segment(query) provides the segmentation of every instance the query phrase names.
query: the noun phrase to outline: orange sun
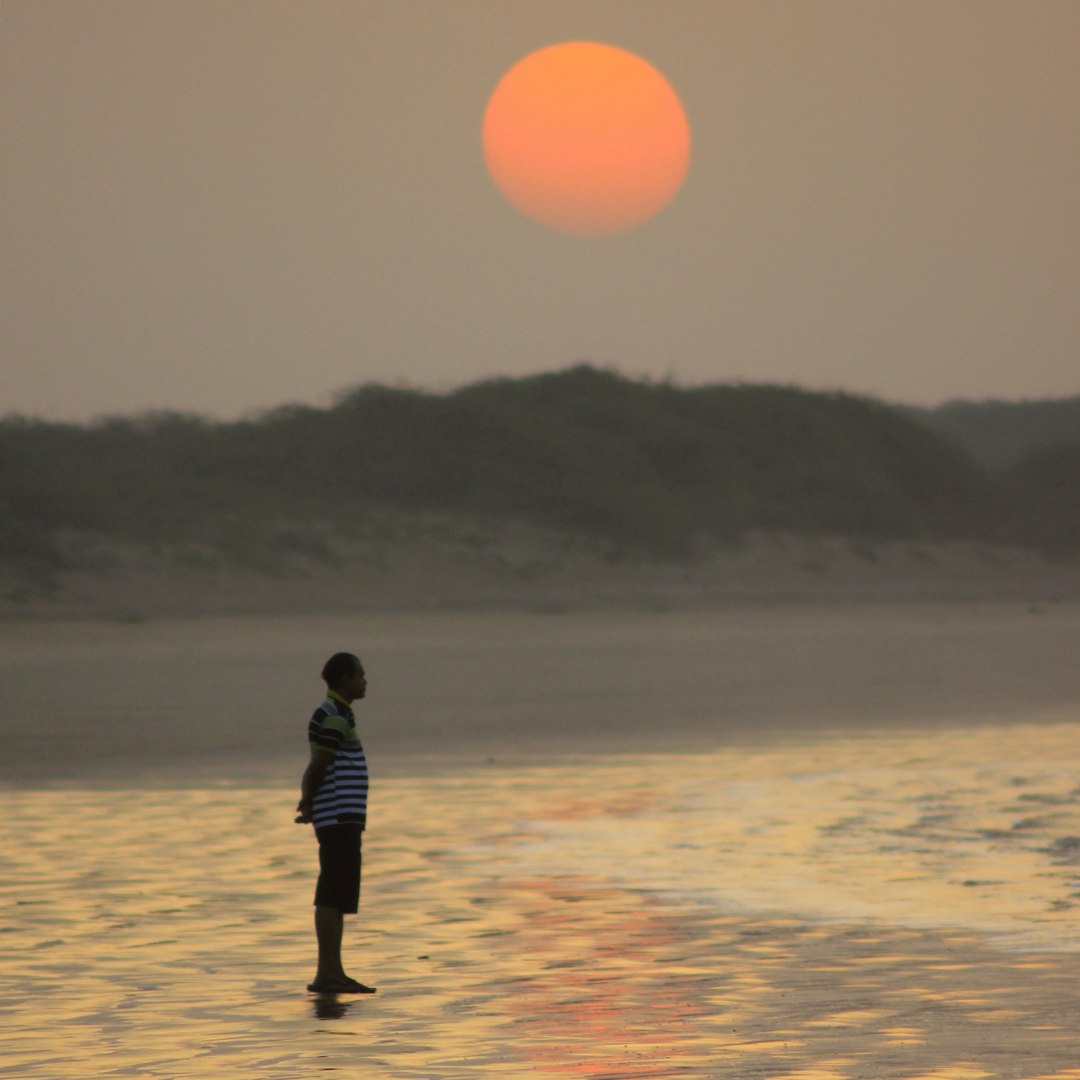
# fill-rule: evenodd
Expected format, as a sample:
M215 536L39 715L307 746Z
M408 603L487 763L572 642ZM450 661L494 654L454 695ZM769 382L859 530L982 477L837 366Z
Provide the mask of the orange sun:
M659 212L679 190L687 171L690 153L690 130L680 99L662 74L645 60L623 49L596 42L571 42L545 47L523 58L503 76L489 99L483 123L483 150L492 179L509 202L531 218L567 233L600 235L618 233L641 224Z

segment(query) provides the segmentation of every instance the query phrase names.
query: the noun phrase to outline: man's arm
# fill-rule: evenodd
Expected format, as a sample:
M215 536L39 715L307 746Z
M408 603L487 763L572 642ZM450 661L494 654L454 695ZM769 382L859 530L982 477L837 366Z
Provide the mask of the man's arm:
M316 747L313 751L308 765L302 777L301 786L301 797L297 807L297 816L294 822L303 824L310 823L313 817L313 799L324 778L327 769L334 756L332 751Z

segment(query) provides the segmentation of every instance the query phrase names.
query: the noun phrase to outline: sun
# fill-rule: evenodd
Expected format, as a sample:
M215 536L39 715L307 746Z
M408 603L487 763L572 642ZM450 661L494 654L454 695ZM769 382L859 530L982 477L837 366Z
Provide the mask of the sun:
M540 223L572 234L611 235L643 224L665 207L681 187L689 166L691 138L686 113L673 87L653 65L629 51L604 43L577 41L552 45L527 55L504 74L488 101L482 128L484 158L494 183L513 206Z

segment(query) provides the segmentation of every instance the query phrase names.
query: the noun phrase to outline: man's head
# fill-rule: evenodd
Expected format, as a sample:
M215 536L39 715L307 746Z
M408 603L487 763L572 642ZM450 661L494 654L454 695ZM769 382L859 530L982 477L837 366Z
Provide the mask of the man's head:
M325 664L321 674L329 690L333 690L349 701L364 697L366 690L366 676L360 659L355 655L343 652L334 654Z

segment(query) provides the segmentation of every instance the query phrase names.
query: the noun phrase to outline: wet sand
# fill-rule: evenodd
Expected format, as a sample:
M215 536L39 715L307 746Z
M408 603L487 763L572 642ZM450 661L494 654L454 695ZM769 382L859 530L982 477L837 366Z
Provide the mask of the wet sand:
M1 735L0 784L109 783L291 782L305 750L306 722L323 691L317 675L326 656L343 648L361 652L370 675L369 697L363 704L364 740L378 775L464 763L529 761L596 753L699 751L778 740L830 738L834 733L1002 721L1011 723L1058 713L1080 702L1080 603L870 604L749 605L694 612L629 611L532 614L506 612L378 613L151 620L143 623L0 623ZM34 718L44 715L62 752L42 754Z
M1080 979L1080 688L1075 670L1080 614L1073 606L902 606L644 616L422 616L5 627L4 810L0 828L0 1076L291 1077L330 1072L375 1077L731 1077L754 1080L1080 1080ZM311 997L314 840L291 820L302 753L295 725L311 709L310 661L343 640L371 641L372 698L363 709L374 779L361 914L347 923L346 958L353 975L380 986L375 998ZM72 688L65 713L46 712L49 675L59 672ZM40 717L62 752L42 755L26 717Z
M2 837L5 922L0 984L0 1076L295 1077L323 1072L402 1078L517 1076L784 1078L788 1080L976 1080L983 1077L1076 1080L1080 917L1055 901L1075 887L1074 869L1055 863L1053 840L1080 832L1080 809L1059 790L1073 760L1029 777L1029 790L1001 793L988 818L980 810L982 790L961 784L986 770L991 754L1024 746L1028 766L1033 738L1061 752L1065 731L1028 729L972 762L952 736L931 746L971 819L952 845L972 845L1001 811L1051 804L1060 817L1035 836L1019 822L1011 842L982 839L987 857L1003 852L997 883L973 890L932 829L899 858L872 828L837 843L818 822L806 825L797 800L747 805L723 823L727 844L690 827L715 788L731 797L749 784L877 770L878 788L853 798L849 784L819 816L843 808L864 816L889 803L880 781L903 766L912 745L849 743L840 770L825 775L806 753L774 748L753 761L689 756L383 781L366 847L362 914L348 923L346 953L353 973L379 986L376 998L315 997L302 988L311 971L310 896L315 848L307 829L289 824L290 789L231 789L18 791L8 797ZM587 844L595 830L623 837L618 852ZM832 882L809 882L807 903L788 882L812 871ZM1040 940L1019 933L1035 912L1045 931ZM909 803L908 823L917 829L927 806ZM884 884L881 904L868 902L874 876ZM938 881L927 889L918 874L936 867ZM993 903L1015 889L1027 903ZM577 831L577 847L558 841Z

